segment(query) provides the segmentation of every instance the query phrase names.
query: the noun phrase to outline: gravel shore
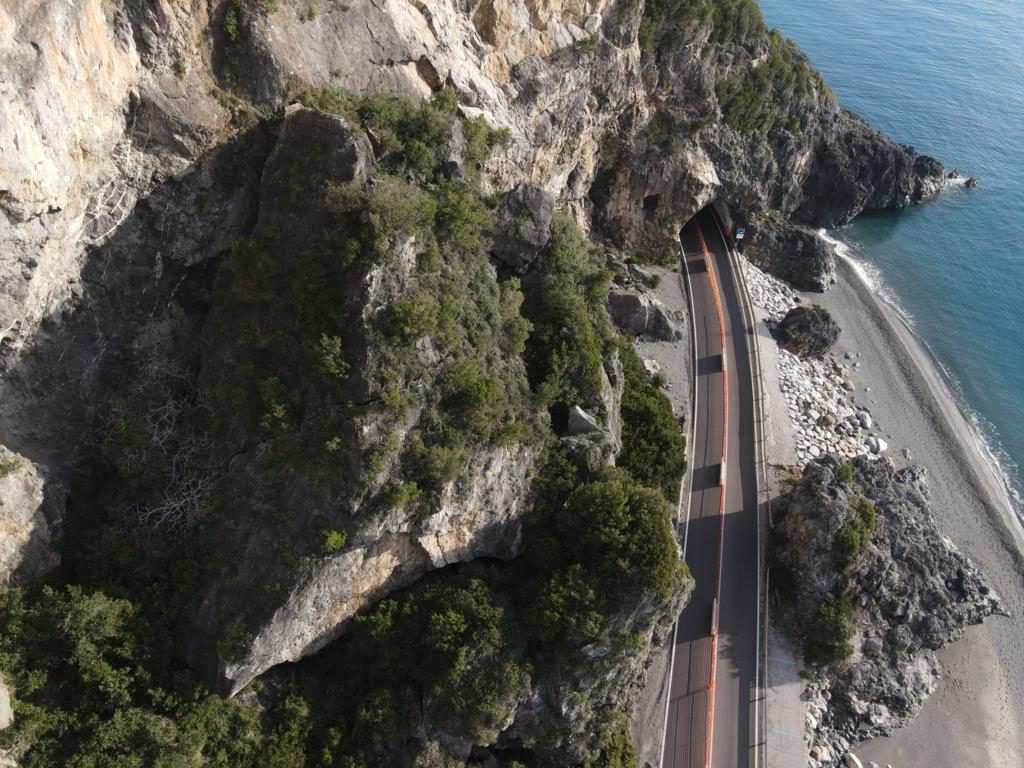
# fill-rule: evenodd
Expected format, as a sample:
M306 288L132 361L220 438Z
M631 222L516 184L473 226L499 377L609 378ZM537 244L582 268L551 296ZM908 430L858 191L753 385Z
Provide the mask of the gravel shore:
M941 530L986 574L1012 616L993 617L938 654L946 672L937 692L928 700L919 716L907 727L888 737L865 742L854 751L868 766L870 761L901 768L924 765L975 766L1016 764L1024 753L1019 713L1024 713L1024 596L1024 536L1013 514L1000 477L986 460L975 435L922 344L893 309L882 303L849 261L840 258L837 284L825 294L804 294L803 301L827 307L843 330L834 351L837 357L858 363L848 367L854 405L870 409L873 433L888 442L890 456L899 467L912 463L927 468L932 507Z

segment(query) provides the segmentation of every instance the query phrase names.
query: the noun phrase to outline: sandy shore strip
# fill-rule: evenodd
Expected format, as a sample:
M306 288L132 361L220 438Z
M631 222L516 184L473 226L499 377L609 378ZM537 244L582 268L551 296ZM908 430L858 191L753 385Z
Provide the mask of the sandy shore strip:
M937 692L928 700L919 716L907 727L886 738L873 739L854 750L863 761L904 768L915 766L979 766L1016 764L1024 754L1020 721L1024 706L1024 535L1012 513L1002 480L986 458L982 446L921 342L894 309L881 302L849 259L839 261L838 284L825 294L802 294L802 301L827 307L843 330L834 352L860 364L849 369L853 404L869 407L873 420L873 433L889 442L889 455L899 467L911 463L926 467L932 507L941 530L986 573L1011 617L993 617L938 654L946 672Z

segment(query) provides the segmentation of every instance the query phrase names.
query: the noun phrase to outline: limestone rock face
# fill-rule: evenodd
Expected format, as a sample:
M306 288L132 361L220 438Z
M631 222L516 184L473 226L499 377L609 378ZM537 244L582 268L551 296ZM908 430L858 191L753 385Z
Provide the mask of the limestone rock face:
M792 575L796 591L794 621L807 635L815 632L813 616L823 595L846 595L854 605L852 656L838 666L818 669L808 687L809 707L815 719L813 730L816 744L839 758L856 742L893 731L914 716L935 687L942 672L934 652L960 637L965 628L1003 609L981 573L939 531L929 509L924 469L913 467L897 471L888 459L854 458L852 482L846 483L835 478L840 462L831 456L810 463L787 501L788 507L777 527L781 544L776 553ZM836 534L854 519L854 498L871 499L877 510L877 522L862 551L849 566L836 565Z
M7 729L13 722L13 714L10 701L10 693L5 684L3 677L0 675L0 730Z
M0 337L15 345L69 297L69 287L77 284L85 247L104 243L131 212L138 199L153 184L152 174L180 170L212 142L226 123L226 113L209 94L213 79L196 44L208 22L205 3L194 0L147 0L127 8L97 0L75 3L4 3L0 10L0 64L6 76L0 104L0 146L11 149L0 154L0 242Z
M43 576L58 565L59 559L52 547L52 528L60 524L55 515L60 503L52 497L58 492L53 488L48 488L44 470L0 445L0 586L27 583Z
M505 195L513 226L500 231L496 251L519 270L542 245L555 201L595 236L623 249L663 248L698 210L712 202L750 222L751 236L762 231L766 264L797 235L784 227L841 224L864 210L903 206L934 194L943 173L939 164L877 134L822 91L786 106L795 127L766 134L727 126L715 90L721 79L751 72L767 53L767 38L718 52L705 25L689 24L664 56L650 57L637 41L644 4L620 0L487 0L471 5L444 0L355 0L310 10L307 3L279 0L273 12L244 14L237 43L227 46L223 26L225 4L188 0L40 0L0 3L0 209L0 436L27 464L6 478L19 502L3 511L15 545L5 562L48 561L45 554L26 556L25 526L39 532L40 466L57 487L66 482L110 397L113 360L138 349L168 348L178 368L199 372L200 387L233 379L251 360L231 357L226 341L206 332L214 272L234 241L283 226L322 224L306 211L282 208L292 172L343 182L372 176L374 161L370 139L341 119L287 108L302 91L327 87L359 93L391 92L421 98L450 86L463 114L507 130L509 139L479 170L485 191ZM474 454L470 482L448 488L440 512L423 520L389 514L359 532L344 552L271 575L260 572L277 531L239 524L240 554L204 597L192 646L193 659L232 692L268 666L311 652L336 635L355 612L435 567L472 558L513 554L534 454L498 449ZM355 349L367 353L360 326L379 309L400 276L379 268L354 278L346 298ZM320 512L341 504L296 472L285 506L297 537L309 534ZM256 586L277 601L228 654L218 654L222 624ZM222 471L247 489L259 487L268 446L240 439L216 458ZM581 447L604 462L617 450L621 364L608 360L602 397L612 440ZM622 296L624 322L641 333L676 338L676 331L649 301ZM777 268L795 279L805 262L827 283L827 260L813 245ZM445 171L456 176L467 149L453 136ZM414 243L394 244L400 270L416 258ZM566 713L571 702L560 693L537 712ZM317 149L318 162L293 167L290 154ZM358 381L351 400L362 403L381 393ZM393 430L403 440L418 416L414 411ZM437 353L426 345L416 353L437 362Z

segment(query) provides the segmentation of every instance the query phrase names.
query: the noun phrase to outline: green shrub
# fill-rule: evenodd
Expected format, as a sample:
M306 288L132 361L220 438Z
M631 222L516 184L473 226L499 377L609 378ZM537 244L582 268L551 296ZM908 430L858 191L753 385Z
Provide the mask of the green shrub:
M829 666L840 662L849 657L853 651L850 641L854 632L852 621L854 610L852 602L845 596L827 595L820 603L815 617L807 631L804 646L804 658L810 664L817 666Z
M599 600L582 564L576 563L552 573L532 607L532 621L537 637L548 643L559 639L590 640L596 637L604 627L606 617L598 610Z
M351 676L328 704L338 727L349 731L339 743L349 755L359 743L393 745L428 712L433 721L471 738L487 738L508 716L511 708L527 690L530 671L517 660L512 639L516 634L509 615L486 584L479 578L428 580L398 596L384 600L368 615L358 618L346 642L321 662L326 670L332 670L340 659Z
M322 552L328 555L336 553L344 548L348 539L348 534L343 530L325 530L322 534Z
M399 236L417 236L431 230L437 215L438 205L434 197L427 192L395 176L379 175L374 183L369 205L370 219L380 236L384 237Z
M0 479L14 473L22 466L21 461L17 458L13 458L6 461L0 462Z
M342 347L342 341L340 337L321 334L318 347L318 352L321 371L326 375L341 380L345 379L348 374L349 366L344 357Z
M462 468L463 457L462 452L451 447L442 445L425 445L418 436L413 441L409 454L410 462L410 472L416 479L419 486L430 492L437 493L447 484L458 477Z
M841 567L846 568L854 564L862 552L869 544L876 525L876 509L871 501L857 497L851 503L852 519L844 523L836 533L833 543L833 550Z
M267 15L277 11L277 0L229 0L222 21L222 29L229 48L236 46L241 42L242 34L242 25L248 18L254 15Z
M601 255L593 249L572 220L559 213L553 220L551 236L538 263L539 271L527 286L527 297L522 310L533 327L526 346L527 373L541 405L566 413L573 404L597 404L602 382L603 354L613 335L607 316L606 306L610 274Z
M502 420L508 405L507 394L496 379L486 376L476 361L466 359L461 361L447 371L441 382L442 396L441 405L447 417L460 431L467 432L479 441L487 441Z
M678 498L679 483L686 469L686 451L685 440L668 398L653 384L642 362L631 345L622 344L619 349L625 375L625 385L621 403L622 425L622 447L617 464L628 470L635 479L650 487L660 489L668 499Z
M388 507L400 509L417 500L421 497L422 493L416 482L391 483L384 492L383 501Z
M456 114L458 110L458 101L454 90L447 86L434 94L431 99L431 104L434 108L443 113Z
M13 691L14 724L0 735L0 747L31 747L18 761L23 768L44 768L57 765L94 766L170 766L202 764L251 765L261 751L258 713L206 692L173 657L173 633L159 630L132 602L73 586L59 588L47 587L30 592L10 590L0 596L0 668Z
M667 594L671 592L678 561L677 552L670 524L671 512L663 496L658 491L638 485L621 472L604 479L577 487L570 496L563 511L557 518L556 525L574 561L590 564L601 580L601 592L611 595L630 593L635 597L652 593Z
M625 717L621 714L615 719L619 721L617 727L604 729L599 735L597 741L597 755L584 761L584 768L635 768L638 763L636 752Z
M437 209L438 237L439 241L465 251L475 251L484 245L484 233L492 226L492 215L477 195L467 184L460 182L443 182L437 191Z
M838 482L845 484L851 483L853 479L853 466L848 463L843 463L836 468L835 473L835 477Z
M488 159L494 147L508 145L510 138L508 129L493 129L482 115L472 118L466 119L461 123L466 143L465 159L471 163L481 163Z
M424 336L433 335L437 330L439 307L435 296L426 290L420 289L407 296L402 297L392 302L388 309L386 325L390 337L406 345L416 342Z
M259 391L264 410L260 422L262 428L269 431L285 431L291 428L289 412L288 394L283 383L275 375L261 381L259 385Z

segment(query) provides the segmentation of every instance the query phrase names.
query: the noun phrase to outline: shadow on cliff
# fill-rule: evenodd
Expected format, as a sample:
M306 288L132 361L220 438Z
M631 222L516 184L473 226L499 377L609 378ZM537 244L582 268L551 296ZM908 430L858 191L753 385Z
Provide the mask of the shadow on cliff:
M125 364L136 350L156 351L193 376L198 368L200 331L206 316L219 257L234 240L252 229L257 209L260 170L272 144L272 129L261 123L230 142L209 150L174 176L156 180L163 172L154 169L150 182L156 181L101 246L86 246L78 284L71 287L69 300L46 317L18 355L8 349L0 360L0 442L41 467L47 479L43 510L56 540L59 536L76 466L93 450ZM45 543L48 531L36 529L26 551ZM13 579L27 581L32 574L19 568ZM143 160L157 163L160 159L150 155Z

